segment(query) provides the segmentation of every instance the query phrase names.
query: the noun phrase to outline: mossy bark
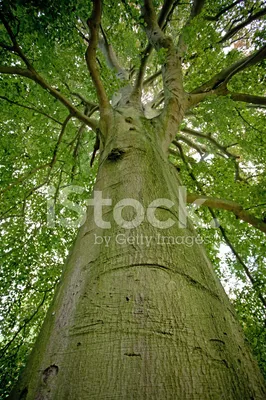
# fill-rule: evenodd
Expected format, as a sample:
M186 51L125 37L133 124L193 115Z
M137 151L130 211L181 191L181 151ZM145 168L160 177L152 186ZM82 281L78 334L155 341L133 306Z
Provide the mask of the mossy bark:
M87 220L81 228L68 260L58 289L26 368L9 399L46 400L93 400L117 399L196 400L236 400L265 399L266 395L263 381L256 363L251 356L233 309L210 264L201 245L195 240L196 234L190 222L186 228L181 226L178 193L180 182L174 168L168 161L161 136L153 122L143 118L131 108L124 108L114 113L110 121L109 134L102 149L95 191L102 191L102 197L112 199L112 206L104 206L103 220L111 222L111 229L100 229L94 222L92 206L88 207ZM151 202L159 198L166 198L176 203L170 210L165 207L157 208L156 217L162 221L170 218L176 222L171 228L159 229L148 222L146 217L138 227L125 230L114 221L113 208L117 202L126 198L135 198L146 209ZM131 220L135 217L133 207L125 207L123 218ZM162 239L161 235L167 238L177 238L173 244L171 239Z

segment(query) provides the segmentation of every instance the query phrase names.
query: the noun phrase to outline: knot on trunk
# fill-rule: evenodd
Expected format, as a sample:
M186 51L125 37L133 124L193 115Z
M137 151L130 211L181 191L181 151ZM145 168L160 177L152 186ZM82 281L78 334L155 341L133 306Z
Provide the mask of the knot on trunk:
M116 148L112 149L110 153L108 155L107 159L114 162L120 160L125 152L125 151L119 148Z
M43 371L42 377L44 385L45 384L47 384L49 379L57 375L58 373L58 366L54 365L51 365Z

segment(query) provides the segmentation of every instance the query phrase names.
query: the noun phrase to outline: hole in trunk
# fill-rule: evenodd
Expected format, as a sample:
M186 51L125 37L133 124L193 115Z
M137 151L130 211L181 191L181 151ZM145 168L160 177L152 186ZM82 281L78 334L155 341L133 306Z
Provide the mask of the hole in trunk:
M125 152L126 151L122 151L124 150L118 148L114 148L109 154L107 158L108 160L113 161L117 161L122 158L122 157Z
M52 365L50 366L44 370L42 376L44 385L45 384L47 384L48 380L53 377L57 375L58 373L58 366L54 365Z

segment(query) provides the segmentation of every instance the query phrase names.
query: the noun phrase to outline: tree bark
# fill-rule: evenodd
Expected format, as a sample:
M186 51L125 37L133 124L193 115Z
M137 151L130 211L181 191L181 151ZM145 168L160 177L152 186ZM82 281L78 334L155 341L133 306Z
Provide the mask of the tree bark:
M264 399L266 395L263 379L247 345L233 309L210 264L190 222L185 226L179 209L178 188L181 184L175 169L169 162L166 154L162 149L163 133L153 120L147 120L134 108L124 108L112 112L106 140L102 146L95 191L102 191L102 197L112 199L112 205L103 207L103 219L111 224L110 229L98 228L93 217L93 207L89 206L86 221L81 228L68 260L59 286L27 366L9 399L46 400L87 400L124 399L237 400ZM146 210L152 201L162 197L175 203L170 209L164 206L156 210L156 219L164 221L170 218L176 223L171 227L164 229L154 226L146 219L138 226L129 230L119 226L114 219L113 208L121 199L132 198L138 200ZM124 219L133 220L135 215L133 207L125 207L122 214ZM103 241L104 237L110 238L109 242Z

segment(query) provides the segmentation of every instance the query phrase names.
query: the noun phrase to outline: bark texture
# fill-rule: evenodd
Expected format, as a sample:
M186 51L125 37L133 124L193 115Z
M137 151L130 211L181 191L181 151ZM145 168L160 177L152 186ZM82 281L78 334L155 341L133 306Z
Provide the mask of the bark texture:
M174 168L168 161L166 152L162 150L163 133L156 119L148 120L133 108L128 107L112 111L109 116L108 131L102 149L95 191L102 191L103 197L112 199L114 205L104 207L103 219L111 223L111 229L101 229L94 223L92 207L88 207L87 220L81 228L66 265L62 279L28 364L10 399L43 400L104 400L108 399L205 400L263 400L266 396L263 379L247 345L233 309L210 264L201 245L190 239L197 235L189 221L187 228L179 228L178 188L180 182ZM113 206L124 198L135 198L146 208L154 200L162 197L172 201L176 204L170 209L163 207L156 209L156 217L163 221L170 218L176 221L175 226L163 230L153 226L145 219L140 226L130 229L125 229L117 225L113 217ZM125 207L122 216L131 221L134 217L134 208ZM163 240L161 236L178 238L183 244L173 244L170 238ZM110 242L99 244L100 238L110 237ZM153 238L148 245L146 237Z

